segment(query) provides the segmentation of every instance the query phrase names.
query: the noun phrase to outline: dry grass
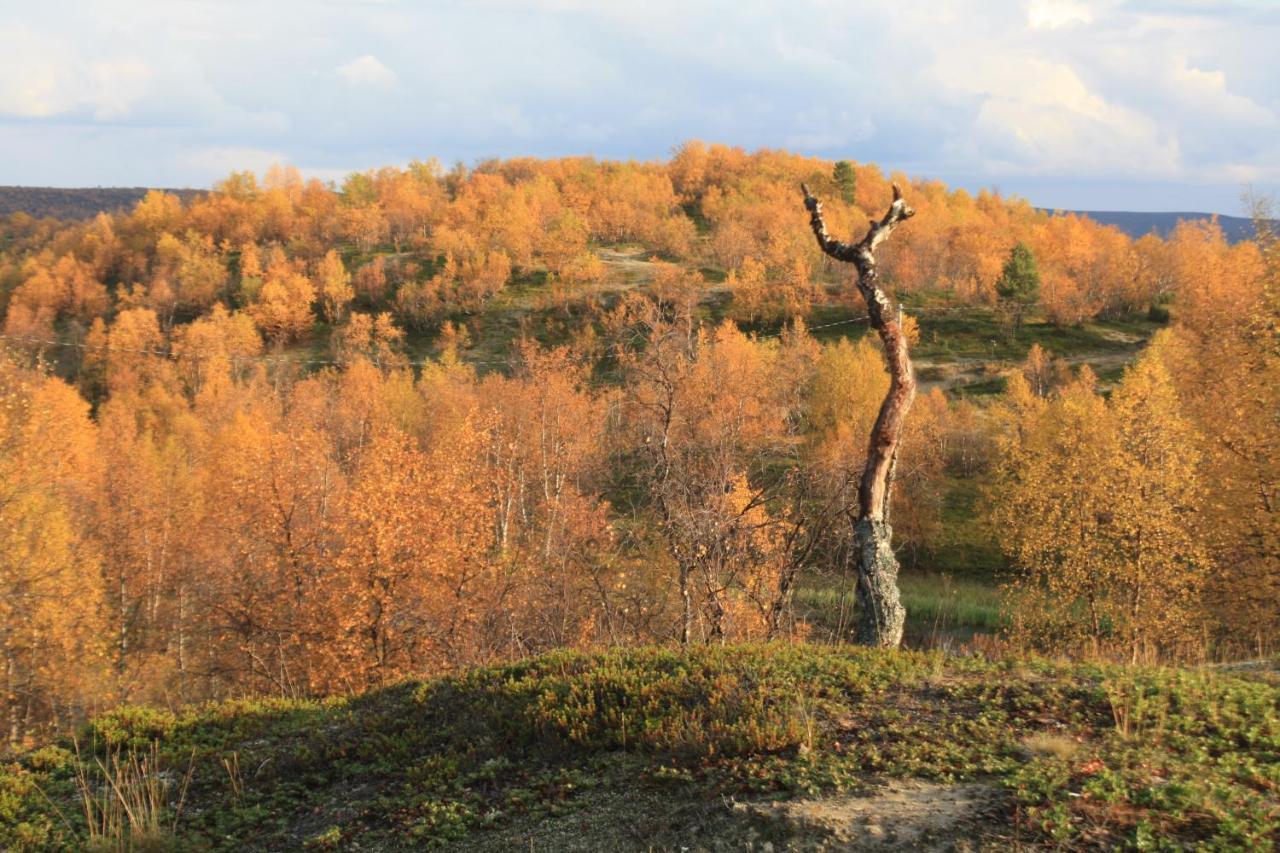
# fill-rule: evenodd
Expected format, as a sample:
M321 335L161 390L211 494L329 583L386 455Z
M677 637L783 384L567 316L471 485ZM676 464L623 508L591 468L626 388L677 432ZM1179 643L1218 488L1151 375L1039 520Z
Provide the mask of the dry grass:
M77 744L76 786L88 833L87 849L106 852L170 850L194 768L192 763L181 778L162 768L157 744L153 743L149 749L111 750L104 759L96 756L90 761L81 758Z
M1050 733L1036 733L1023 738L1022 745L1035 757L1052 757L1065 761L1069 761L1079 752L1080 744L1074 739L1063 735Z

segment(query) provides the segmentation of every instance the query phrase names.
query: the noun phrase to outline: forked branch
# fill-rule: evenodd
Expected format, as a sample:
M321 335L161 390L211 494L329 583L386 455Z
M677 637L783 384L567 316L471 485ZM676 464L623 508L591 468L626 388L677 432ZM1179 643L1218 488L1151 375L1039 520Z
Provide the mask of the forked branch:
M863 268L864 262L874 268L874 251L881 242L888 237L896 226L915 214L915 210L906 205L898 184L893 184L893 201L881 220L870 220L868 232L859 243L845 243L829 237L822 213L821 202L812 193L806 184L801 183L805 198L805 205L810 214L811 227L823 252L834 259L855 264L861 273L865 272Z

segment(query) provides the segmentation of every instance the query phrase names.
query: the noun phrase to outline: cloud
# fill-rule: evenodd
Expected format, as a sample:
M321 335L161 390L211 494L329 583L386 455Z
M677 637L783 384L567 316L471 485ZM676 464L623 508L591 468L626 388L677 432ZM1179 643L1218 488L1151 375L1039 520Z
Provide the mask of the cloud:
M1021 51L973 56L962 50L942 55L933 69L940 82L953 90L975 97L980 105L971 125L970 154L994 174L1053 174L1090 176L1124 162L1128 171L1163 178L1177 176L1180 167L1176 140L1167 137L1153 119L1091 91L1072 67Z
M1030 26L1034 28L1056 29L1077 24L1088 24L1094 20L1093 12L1087 4L1076 0L1031 0L1027 15Z
M352 86L372 87L379 88L393 86L397 81L397 74L371 54L366 54L338 66L334 71L343 81Z
M260 168L277 159L329 174L435 156L445 162L522 154L652 158L693 137L748 147L784 147L827 157L847 157L975 188L996 183L1051 206L1085 188L1106 208L1109 185L1128 187L1117 203L1135 207L1134 182L1148 182L1152 199L1186 198L1180 205L1234 211L1241 178L1280 182L1280 66L1264 61L1280 40L1280 7L1266 0L949 0L945 3L823 0L742 0L726 15L723 0L651 0L643 5L587 0L436 0L432 2L282 0L264 6L244 0L133 0L128 4L47 0L7 15L0 27L0 183L205 183L234 168Z
M152 69L138 58L120 57L97 60L85 57L63 40L34 32L23 26L0 26L0 56L4 57L4 66L0 75L0 114L30 119L51 118L72 114L84 113L98 120L112 120L128 115L132 107L146 96L150 88Z
M205 181L218 180L232 172L248 170L258 173L264 172L273 165L287 163L289 159L283 152L244 147L202 147L182 153L178 159L180 165L203 176Z

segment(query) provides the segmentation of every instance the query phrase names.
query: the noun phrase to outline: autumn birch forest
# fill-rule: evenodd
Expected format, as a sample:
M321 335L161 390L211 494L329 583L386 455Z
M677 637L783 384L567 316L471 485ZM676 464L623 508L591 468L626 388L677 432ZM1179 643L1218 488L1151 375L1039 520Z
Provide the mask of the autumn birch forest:
M1257 237L1233 244L1210 222L1136 240L1080 216L1040 213L1024 201L881 172L875 165L688 142L659 162L515 159L445 169L432 160L351 175L338 185L303 180L290 168L236 173L188 200L154 190L127 212L68 222L13 214L0 222L0 713L7 743L25 744L122 703L165 706L253 694L292 698L339 694L569 647L852 640L857 636L859 484L890 374L855 271L818 245L801 184L814 194L833 238L856 243L891 208L894 182L915 213L875 249L878 285L914 366L917 389L893 455L887 518L905 595L906 643L1139 662L1220 662L1274 654L1280 637L1280 251L1260 200ZM944 597L959 584L989 589L999 614L980 629L931 622L920 602Z

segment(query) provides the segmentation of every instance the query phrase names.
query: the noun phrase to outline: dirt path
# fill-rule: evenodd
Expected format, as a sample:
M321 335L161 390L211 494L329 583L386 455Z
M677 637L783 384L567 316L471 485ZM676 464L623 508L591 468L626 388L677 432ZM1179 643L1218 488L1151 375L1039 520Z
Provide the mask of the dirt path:
M653 278L654 268L646 256L647 250L637 248L603 248L597 251L597 255L609 270L609 278L631 287L647 283Z
M915 368L920 375L919 386L922 392L927 392L935 388L950 391L970 385L987 382L1010 375L1021 367L1015 362L970 358L947 361L915 360ZM1081 353L1065 358L1066 362L1074 367L1087 364L1096 374L1131 364L1138 356L1140 349L1126 352L1107 351Z
M895 780L867 793L737 806L754 816L790 827L782 850L851 851L897 850L932 851L974 850L984 822L1003 809L1005 794L995 785L980 783L946 785L920 780Z
M653 279L658 261L653 260L648 250L639 247L599 248L596 253L604 263L609 272L605 281L597 290L618 292L647 284ZM708 296L721 296L727 292L725 285L708 282L703 291L703 300Z

